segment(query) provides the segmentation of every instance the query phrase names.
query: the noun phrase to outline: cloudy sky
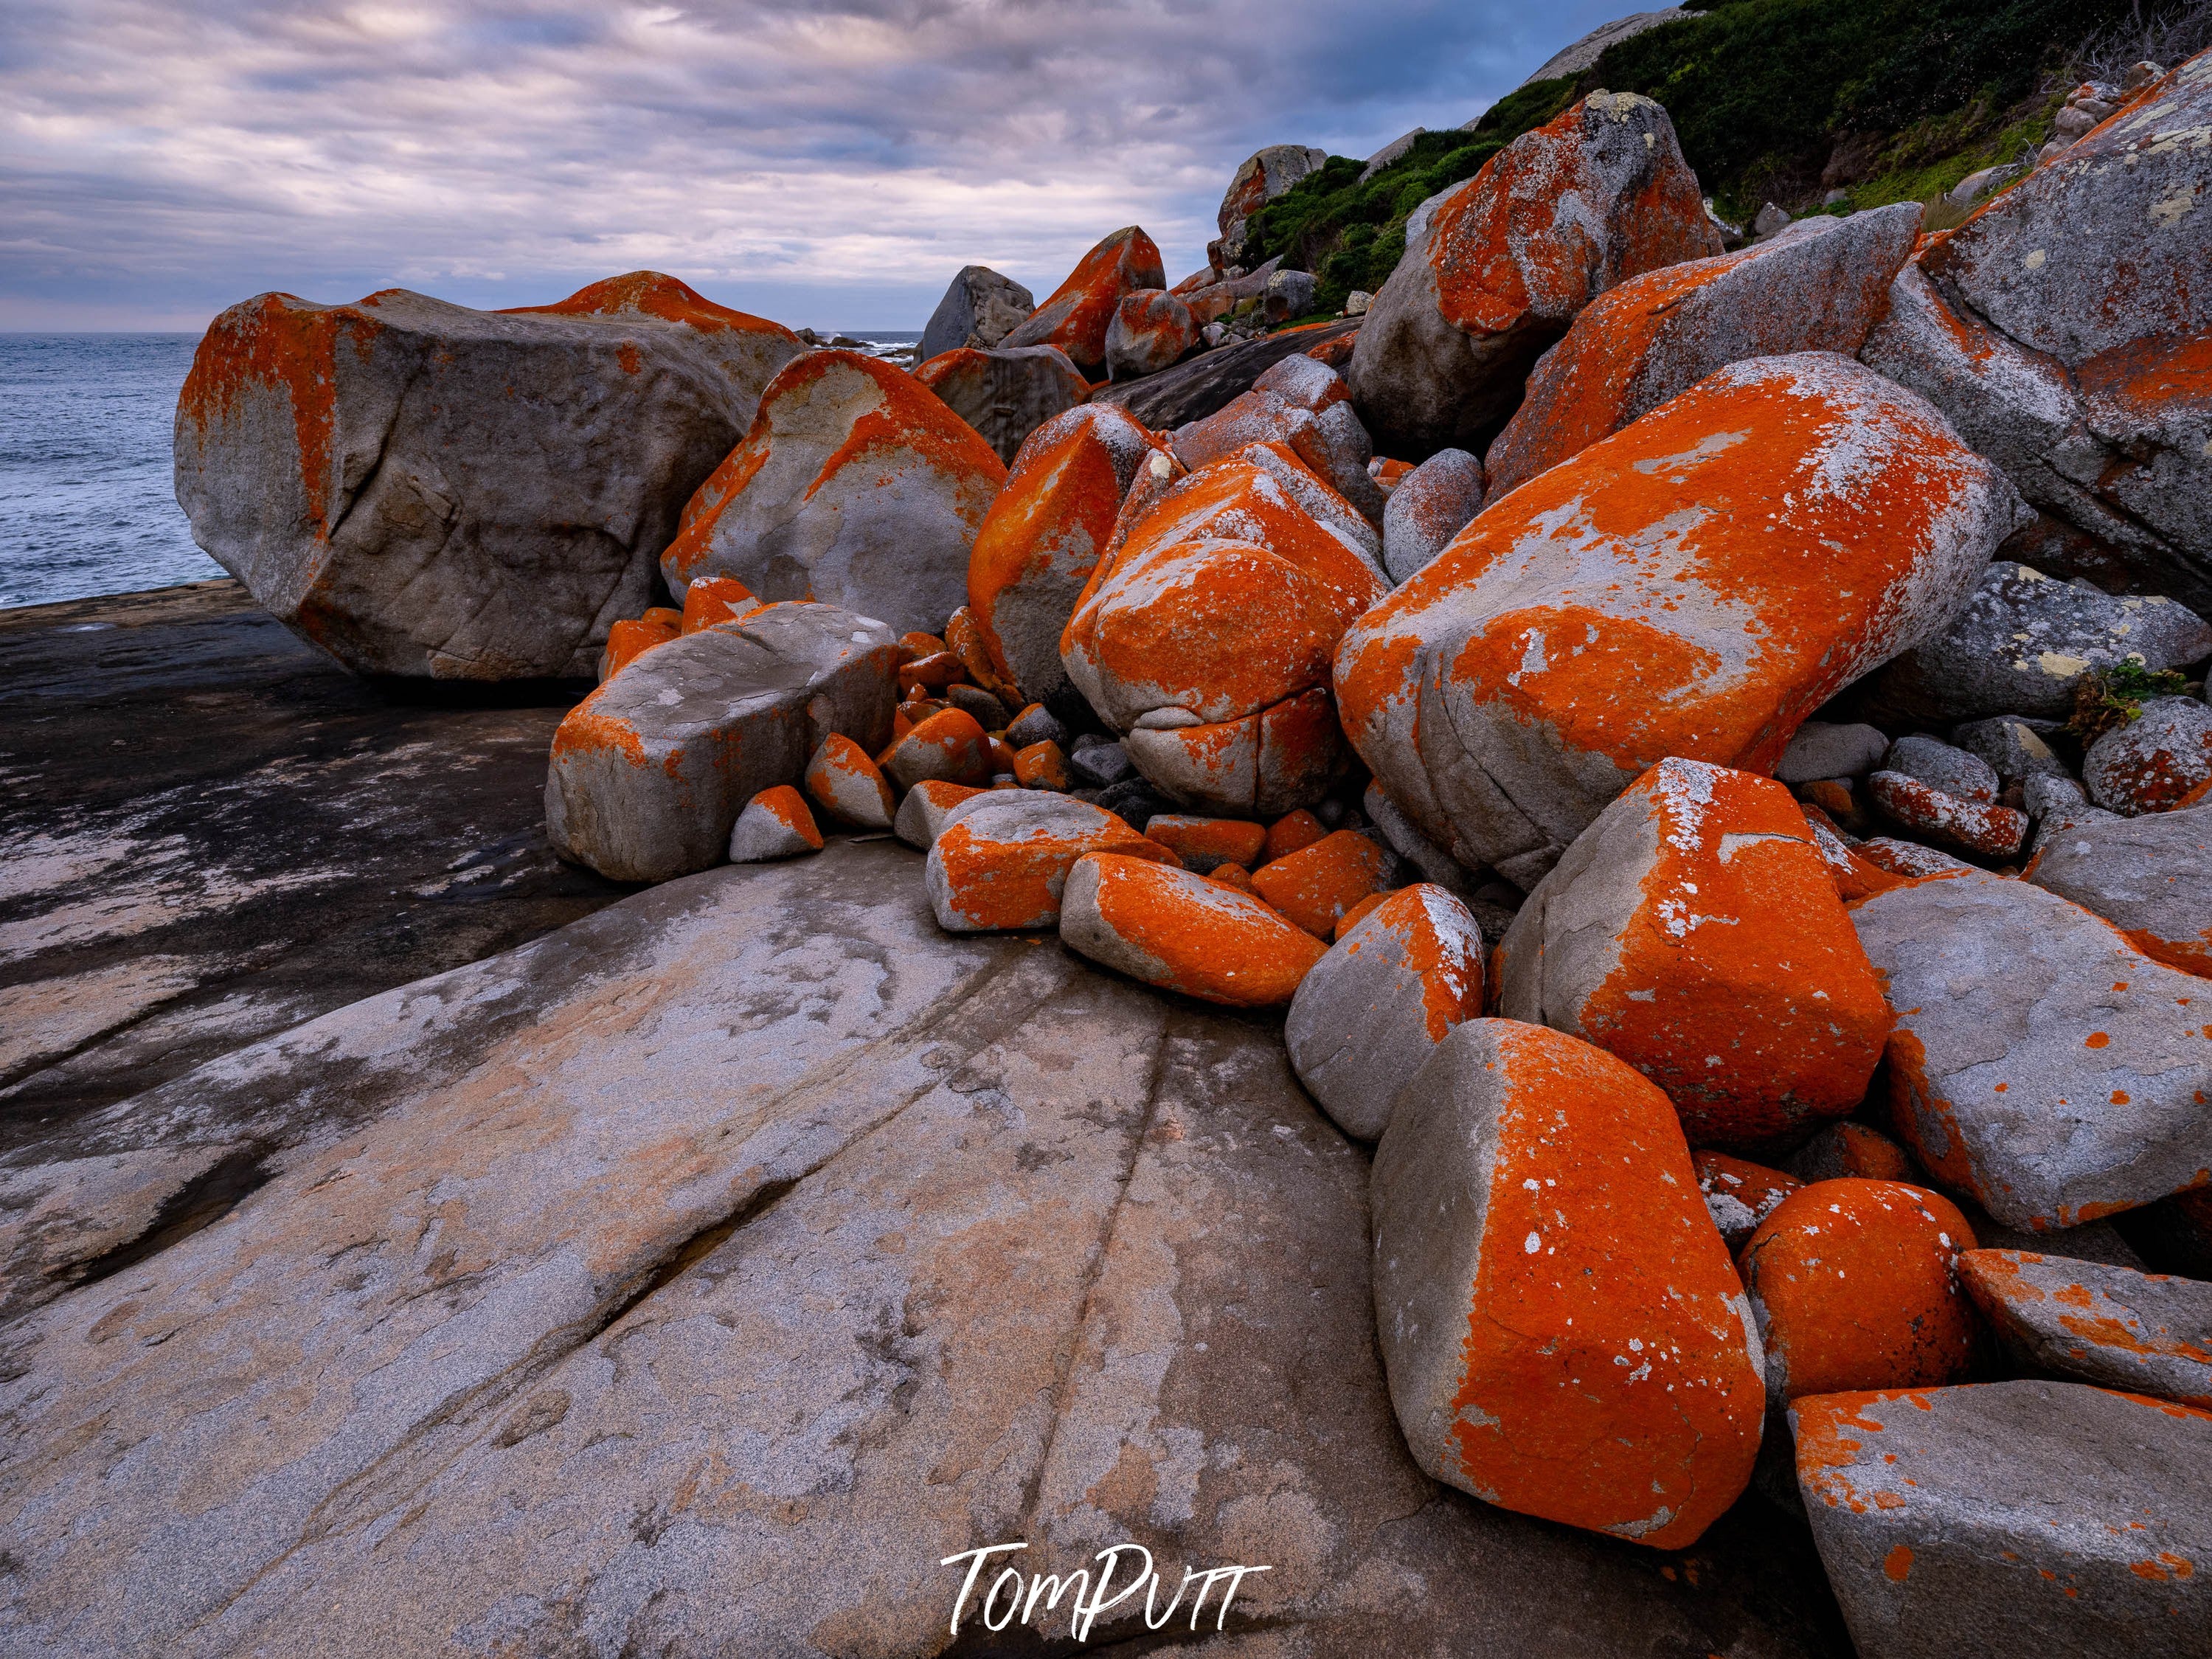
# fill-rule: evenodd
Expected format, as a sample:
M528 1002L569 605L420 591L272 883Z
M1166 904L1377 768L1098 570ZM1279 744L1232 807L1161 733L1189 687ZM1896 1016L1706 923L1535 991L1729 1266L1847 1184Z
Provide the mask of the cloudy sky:
M1261 143L1297 141L1363 156L1412 125L1456 125L1511 88L1553 51L1636 0L804 0L634 6L615 0L278 4L256 0L8 0L0 8L0 329L193 328L235 299L273 288L331 301L399 284L477 306L539 302L611 273L646 266L678 274L714 298L799 325L917 329L959 264L988 263L1045 294L1092 240L1121 223L1141 222L1162 246L1170 281L1200 264L1216 206L1237 161Z

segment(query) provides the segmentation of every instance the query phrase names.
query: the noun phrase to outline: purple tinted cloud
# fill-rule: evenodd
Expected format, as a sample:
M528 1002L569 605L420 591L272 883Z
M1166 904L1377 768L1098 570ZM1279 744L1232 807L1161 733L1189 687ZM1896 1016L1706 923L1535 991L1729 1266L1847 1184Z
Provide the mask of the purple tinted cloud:
M203 0L15 0L0 19L0 327L196 326L222 305L270 287L335 300L398 283L473 304L525 303L639 265L673 271L714 297L799 323L917 327L955 268L990 263L1042 292L1104 231L1139 222L1160 241L1174 276L1200 263L1219 196L1237 161L1261 143L1298 142L1364 155L1409 126L1464 121L1565 42L1631 5L1571 0L1540 15L1510 4L1118 0L851 0L782 4L450 3L276 4Z

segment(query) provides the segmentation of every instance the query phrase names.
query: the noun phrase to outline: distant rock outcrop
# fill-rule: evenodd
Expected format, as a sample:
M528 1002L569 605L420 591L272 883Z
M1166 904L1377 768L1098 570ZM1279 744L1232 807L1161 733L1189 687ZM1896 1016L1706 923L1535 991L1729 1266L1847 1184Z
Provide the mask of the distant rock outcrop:
M988 349L996 346L1036 309L1030 289L985 265L967 265L956 276L926 325L917 352L921 362L959 348Z

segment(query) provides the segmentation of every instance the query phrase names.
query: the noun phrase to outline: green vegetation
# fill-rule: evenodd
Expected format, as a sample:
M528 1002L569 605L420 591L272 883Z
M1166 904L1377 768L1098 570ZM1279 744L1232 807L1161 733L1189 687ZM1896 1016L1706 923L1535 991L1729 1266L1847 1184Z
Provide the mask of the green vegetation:
M2149 671L2140 655L2131 654L2107 670L2086 675L2075 685L2075 707L2068 727L2085 745L2108 731L2133 722L2141 716L2142 702L2151 698L2181 695L2188 689L2185 675L2174 671Z
M2086 37L2100 31L2107 42L2142 26L2137 0L1689 0L1694 15L1616 44L1586 73L1524 87L1498 102L1472 128L1422 134L1407 155L1361 185L1361 162L1338 156L1255 216L1248 238L1248 264L1277 254L1317 276L1320 304L1334 311L1352 289L1378 289L1403 251L1406 216L1423 200L1472 175L1504 146L1598 88L1644 93L1667 106L1688 158L1723 217L1743 221L1771 198L1798 212L1816 210L1828 180L1850 196L1834 212L1935 197L1979 167L2014 160L2046 138Z

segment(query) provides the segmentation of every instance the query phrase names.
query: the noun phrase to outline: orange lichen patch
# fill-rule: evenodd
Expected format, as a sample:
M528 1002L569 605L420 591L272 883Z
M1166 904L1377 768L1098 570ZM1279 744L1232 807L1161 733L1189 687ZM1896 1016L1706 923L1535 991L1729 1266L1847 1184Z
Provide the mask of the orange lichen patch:
M644 743L635 726L625 719L603 712L596 706L612 676L608 674L600 686L569 711L562 720L550 746L550 758L556 762L591 753L620 754L631 766L648 765Z
M1320 939L1331 939L1344 913L1360 900L1382 889L1389 867L1389 854L1370 837L1355 830L1342 830L1263 865L1252 874L1255 891L1288 919Z
M1386 493L1395 489L1397 483L1413 469L1412 464L1388 458L1380 458L1370 470L1376 483Z
M2063 1349L2068 1373L2104 1383L2134 1382L2155 1386L2185 1406L2212 1408L2212 1334L2202 1320L2180 1328L2157 1316L2155 1300L2132 1307L2124 1297L2157 1293L2177 1281L2154 1275L2130 1273L2019 1250L1978 1249L1963 1255L1958 1267L1962 1285L2009 1347L2031 1356L2046 1355L2053 1346Z
M1884 1558L1883 1572L1892 1582L1902 1583L1909 1577L1914 1558L1914 1552L1908 1545L1899 1544L1892 1547Z
M1233 861L1216 865L1208 874L1208 878L1218 881L1223 884L1247 893L1254 892L1253 879L1249 870L1241 864Z
M648 613L646 618L619 620L611 624L599 662L599 677L602 683L612 678L623 667L647 651L680 636L681 629Z
M961 659L973 682L1011 707L1024 701L1019 690L994 662L989 645L968 605L957 608L949 617L944 632L946 647Z
M1026 787L1066 792L1072 786L1066 758L1059 744L1046 739L1014 751L1010 769L1017 781Z
M641 315L684 325L708 332L732 331L774 335L797 347L799 338L781 325L709 301L679 280L655 271L641 270L591 283L562 301L543 306L509 308L500 314Z
M808 763L802 781L807 794L826 811L847 823L871 830L888 828L891 823L895 798L884 774L858 743L842 734L833 733L822 743Z
M760 606L760 603L744 584L731 577L714 577L694 582L685 594L681 612L681 631L687 635L724 622L738 619Z
M271 292L236 305L216 318L200 341L178 402L179 421L190 420L204 443L210 424L229 421L252 387L281 394L289 403L302 489L305 526L318 541L326 541L339 483L333 447L337 355L342 342L364 364L383 325L362 306L324 306Z
M1085 371L1096 370L1103 362L1106 335L1121 297L1133 291L1165 289L1164 271L1157 246L1140 228L1131 226L1114 232L1087 252L1072 273L1026 320L1001 340L1001 346L1055 345Z
M1330 832L1312 812L1302 808L1284 815L1266 829L1263 862L1273 862L1322 841Z
M910 631L901 637L899 643L902 662L912 662L948 649L945 642L939 635L920 631Z
M1868 781L1869 793L1877 805L1896 821L1932 839L1994 858L2008 858L2020 852L2031 823L2026 812L1999 805L1974 802L1942 792L1919 780L1895 772L1877 770Z
M649 607L641 614L639 620L682 631L684 617L682 611L672 607L656 606Z
M947 708L917 723L905 737L897 739L878 759L887 778L902 791L927 778L976 785L987 783L994 773L988 737L971 715L957 708Z
M1830 1507L1842 1507L1863 1514L1871 1506L1869 1498L1862 1496L1848 1474L1867 1449L1866 1437L1886 1433L1883 1424L1869 1415L1869 1410L1899 1397L1894 1392L1857 1392L1798 1395L1790 1405L1796 1441L1796 1468L1801 1483Z
M1078 951L1152 984L1227 1006L1254 1007L1284 1006L1324 951L1324 945L1261 902L1214 878L1127 856L1100 854L1082 859L1070 875L1062 935Z
M1785 1198L1757 1229L1741 1257L1741 1273L1766 1346L1768 1389L1775 1401L1854 1390L1935 1386L1959 1381L1966 1372L1974 1329L1972 1310L1957 1280L1956 1257L1976 1246L1972 1232L1955 1206L1932 1191L1897 1182L1849 1178L1814 1183Z
M1186 866L1204 873L1222 864L1234 864L1249 869L1261 861L1267 831L1262 825L1245 820L1161 813L1151 819L1146 827L1146 835L1178 852Z
M957 656L948 650L902 664L898 671L898 681L902 695L911 695L917 687L930 690L938 690L967 679L965 665Z
M1781 1202L1804 1185L1786 1173L1711 1150L1698 1150L1692 1154L1692 1168L1716 1225L1732 1250L1740 1248Z
M1903 1182L1916 1181L1918 1172L1907 1152L1893 1140L1864 1124L1845 1121L1832 1124L1819 1138L1821 1161L1819 1172L1824 1178L1852 1177Z
M1399 947L1404 969L1417 976L1421 983L1424 1029L1431 1042L1440 1042L1452 1028L1482 1015L1487 994L1480 930L1462 906L1443 889L1425 882L1390 891L1372 893L1346 910L1337 924L1335 937L1342 941L1366 916L1380 912L1375 927L1388 933ZM1364 939L1352 941L1348 952L1358 955Z
M1389 892L1378 890L1369 894L1349 907L1338 920L1332 936L1333 939L1340 941L1391 896ZM1480 1002L1467 1018L1480 1013ZM1432 1036L1440 1036L1442 1032L1431 1032Z
M1047 812L1007 815L996 807L978 808L945 829L932 845L927 878L940 923L958 931L1010 931L1054 927L1060 916L1062 892L1071 867L1086 854L1108 853L1141 860L1170 863L1173 857L1115 815L1070 800Z
M765 812L815 850L821 850L825 842L804 796L793 787L781 784L758 793L748 805Z
M1588 817L1610 798L1594 761L1609 761L1624 780L1671 756L1768 772L1801 722L1830 696L1895 651L1930 614L1965 593L2012 516L2010 487L1926 407L1893 384L1837 356L1813 354L1735 364L1486 508L1435 560L1356 622L1340 646L1335 682L1346 736L1430 836L1474 864L1521 851L1443 809L1422 779L1452 769L1413 744L1417 725L1448 758L1478 751L1505 791L1563 788L1553 780L1571 769L1593 777ZM1544 757L1514 770L1505 757L1522 750Z
M1741 1492L1760 1438L1759 1375L1747 1346L1739 1288L1698 1195L1686 1147L1665 1097L1620 1062L1564 1034L1507 1021L1480 1021L1461 1030L1495 1031L1496 1128L1484 1204L1480 1253L1460 1348L1462 1383L1448 1402L1449 1438L1464 1488L1504 1507L1626 1537L1656 1548L1686 1547Z
M1000 736L988 733L986 740L989 760L994 776L1016 776L1018 772L1016 751Z

